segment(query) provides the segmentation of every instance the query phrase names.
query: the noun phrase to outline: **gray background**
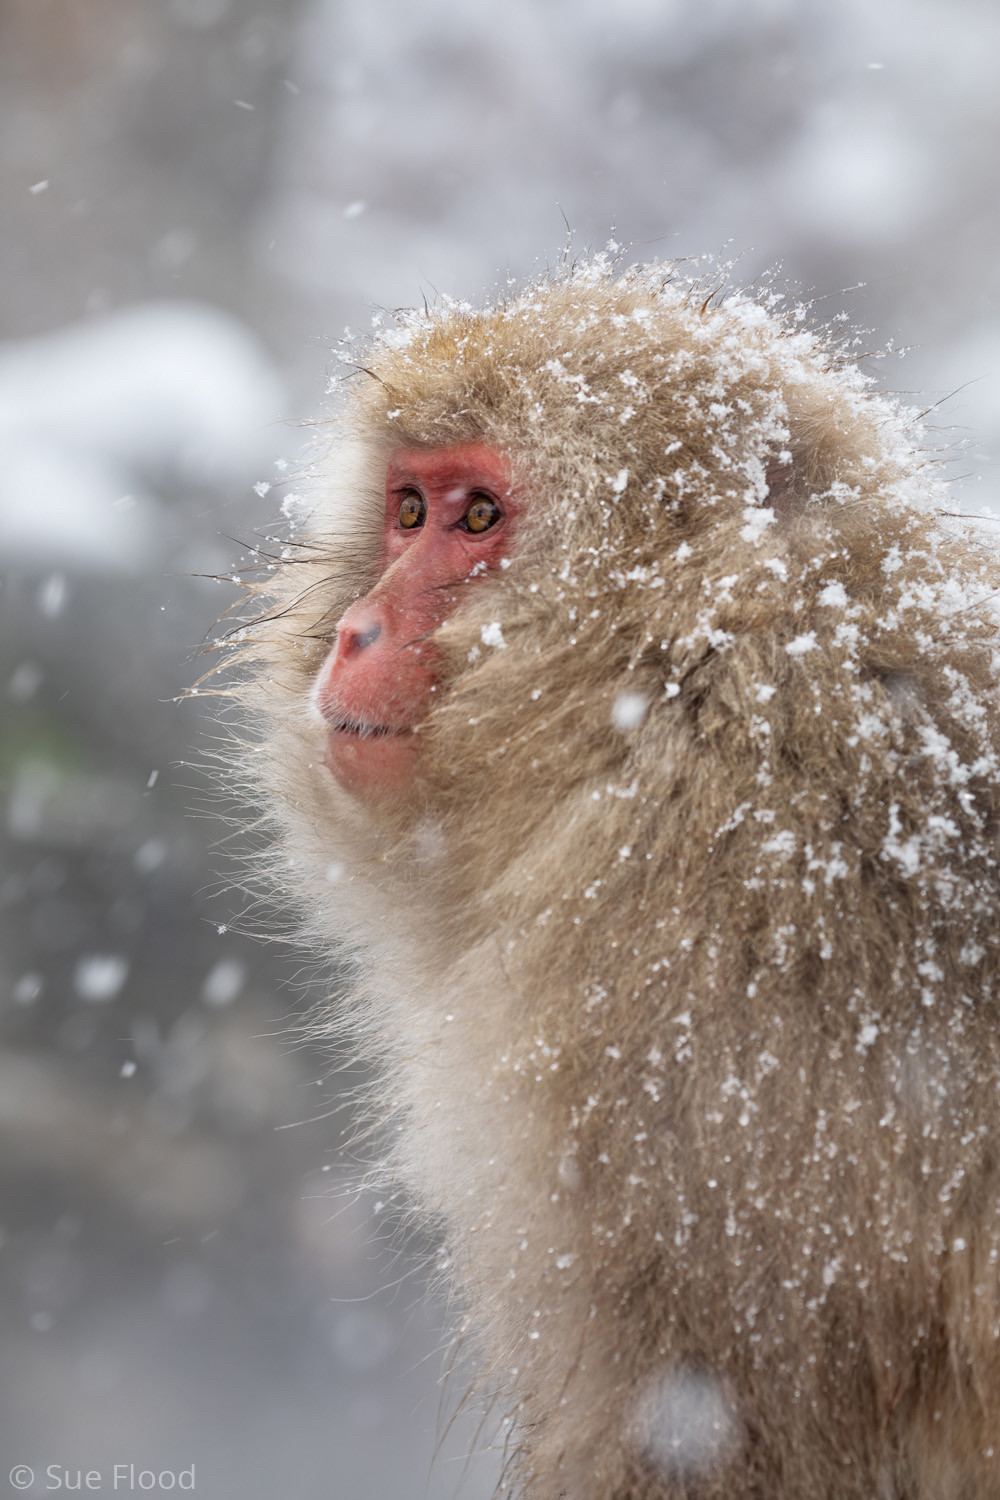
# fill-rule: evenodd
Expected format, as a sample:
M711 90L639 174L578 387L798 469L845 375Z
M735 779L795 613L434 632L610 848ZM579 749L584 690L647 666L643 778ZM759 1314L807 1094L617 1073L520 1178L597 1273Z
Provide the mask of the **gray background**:
M1000 9L990 0L207 0L0 0L0 1497L13 1464L75 1471L121 1463L178 1471L194 1463L205 1500L401 1500L489 1494L497 1458L459 1456L488 1442L471 1409L448 1421L466 1386L461 1371L441 1390L447 1308L427 1283L435 1245L409 1236L354 1183L363 1167L344 1140L357 1066L301 1047L293 1023L322 985L293 952L244 935L223 826L204 805L212 705L175 697L198 676L200 643L236 592L225 582L295 482L309 418L323 413L344 325L364 331L375 309L446 293L469 298L556 261L571 225L575 249L601 248L612 234L631 260L723 252L744 284L773 269L826 317L846 309L872 351L913 347L872 366L886 386L931 406L966 504L992 505L1000 398Z

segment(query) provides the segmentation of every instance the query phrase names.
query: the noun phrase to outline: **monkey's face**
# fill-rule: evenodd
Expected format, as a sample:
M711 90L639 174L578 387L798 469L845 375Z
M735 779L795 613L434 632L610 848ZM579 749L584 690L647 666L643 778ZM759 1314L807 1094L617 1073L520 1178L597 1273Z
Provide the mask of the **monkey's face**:
M508 464L502 455L480 443L437 449L402 448L392 453L387 464L380 575L374 587L349 607L337 624L334 644L318 675L313 698L328 728L324 761L344 788L357 795L405 788L419 752L418 726L427 713L436 687L434 646L429 638L459 603L464 588L497 566L508 547L518 507L511 491Z

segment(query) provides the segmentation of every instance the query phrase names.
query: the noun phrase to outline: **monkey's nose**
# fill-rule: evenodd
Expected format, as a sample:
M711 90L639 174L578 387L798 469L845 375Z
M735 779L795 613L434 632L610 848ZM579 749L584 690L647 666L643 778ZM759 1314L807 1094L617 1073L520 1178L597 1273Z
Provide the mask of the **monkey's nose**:
M345 658L358 652L373 644L381 636L382 628L380 622L372 622L366 626L358 628L350 626L346 627L342 625L338 631L338 642L340 649L340 655Z

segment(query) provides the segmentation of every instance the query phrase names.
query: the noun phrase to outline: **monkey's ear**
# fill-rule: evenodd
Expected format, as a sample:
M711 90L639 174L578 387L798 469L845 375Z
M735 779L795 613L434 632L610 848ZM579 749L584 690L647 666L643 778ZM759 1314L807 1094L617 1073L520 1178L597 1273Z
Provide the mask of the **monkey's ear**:
M778 520L790 520L801 508L800 496L796 492L794 466L790 458L775 457L768 462L765 468L765 477L768 488L766 502L774 511Z

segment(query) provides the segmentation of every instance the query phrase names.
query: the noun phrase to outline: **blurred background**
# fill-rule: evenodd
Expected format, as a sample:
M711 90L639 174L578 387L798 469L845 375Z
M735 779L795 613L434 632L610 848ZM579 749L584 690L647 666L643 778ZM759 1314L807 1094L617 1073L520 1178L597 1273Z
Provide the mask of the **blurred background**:
M222 825L206 815L199 771L212 735L211 704L177 697L200 673L199 647L236 592L228 579L294 486L309 419L328 411L339 338L369 328L374 311L448 293L469 299L556 262L570 226L577 251L616 240L631 261L722 252L745 285L773 269L824 317L844 311L888 357L873 367L884 385L935 411L965 504L993 505L1000 426L1000 9L990 0L355 0L0 0L0 1495L13 1464L32 1465L37 1494L78 1469L195 1470L205 1500L436 1500L489 1496L500 1465L464 1396L461 1371L442 1389L448 1311L427 1281L434 1245L401 1238L357 1181L342 1095L360 1075L298 1045L293 1024L317 989L292 951L243 936Z

